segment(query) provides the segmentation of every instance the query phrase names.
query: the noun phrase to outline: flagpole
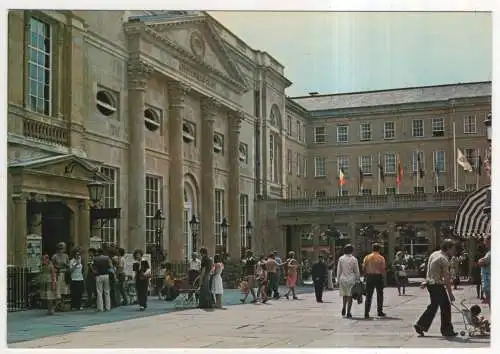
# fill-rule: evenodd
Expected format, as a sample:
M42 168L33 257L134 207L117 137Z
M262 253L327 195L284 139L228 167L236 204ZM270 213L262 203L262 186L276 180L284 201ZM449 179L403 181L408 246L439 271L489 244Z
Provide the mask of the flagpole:
M400 168L400 157L398 152L397 157L396 165L397 173L397 180L399 177L400 171L399 166ZM397 183L397 194L400 194L400 185L401 181L399 179L399 183Z
M479 149L476 149L476 154L475 159L476 157L475 166L476 164L475 168L476 182L476 190L478 190L479 186L479 169L482 167L479 165L480 151Z
M419 186L419 180L420 165L419 150L417 150L417 173L416 171L417 185L416 183L417 190L418 192Z
M435 185L436 183L435 191L438 192L439 180L439 169L436 165L435 170Z
M377 168L378 172L378 195L382 194L381 193L381 172L380 168L381 164L381 155L379 151L378 158L378 164Z
M453 124L453 141L454 167L454 191L458 191L458 185L457 166L457 155L456 136L456 125L454 121Z

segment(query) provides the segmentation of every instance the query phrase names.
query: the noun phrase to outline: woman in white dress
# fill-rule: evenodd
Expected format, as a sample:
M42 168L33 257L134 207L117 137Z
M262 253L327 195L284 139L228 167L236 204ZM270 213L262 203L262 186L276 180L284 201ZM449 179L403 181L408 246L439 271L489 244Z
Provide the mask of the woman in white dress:
M352 296L352 289L355 284L360 278L360 274L358 260L352 255L353 251L353 246L349 244L344 247L344 255L339 258L337 269L337 280L339 284L339 292L343 299L342 315L351 318Z
M222 308L223 283L221 274L224 268L221 258L218 254L214 256L214 268L213 272L214 272L212 287L212 292L215 296L215 308Z

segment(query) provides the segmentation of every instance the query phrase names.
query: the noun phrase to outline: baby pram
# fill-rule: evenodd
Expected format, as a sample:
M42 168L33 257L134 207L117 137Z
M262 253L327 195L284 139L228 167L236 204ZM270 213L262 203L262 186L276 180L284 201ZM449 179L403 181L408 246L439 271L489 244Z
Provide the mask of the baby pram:
M465 299L460 302L461 307L460 308L453 303L450 304L461 314L464 324L465 330L460 331L460 336L466 336L466 332L470 337L475 336L482 336L489 335L489 332L485 331L483 327L474 322L472 314L470 308L465 305Z

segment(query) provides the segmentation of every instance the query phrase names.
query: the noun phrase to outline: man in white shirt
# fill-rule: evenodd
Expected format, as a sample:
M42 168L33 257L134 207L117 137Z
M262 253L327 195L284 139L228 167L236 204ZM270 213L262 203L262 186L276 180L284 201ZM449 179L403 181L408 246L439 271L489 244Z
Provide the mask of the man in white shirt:
M454 240L449 239L445 239L441 245L441 249L432 253L429 257L426 278L426 282L422 285L426 286L430 297L430 303L427 308L414 326L415 331L421 336L424 336L424 332L428 331L439 307L441 316L441 332L444 337L453 337L457 335L453 327L451 309L451 304L455 299L452 289L452 280L450 274L450 266L449 259L455 255L456 249Z
M74 252L74 257L70 261L71 283L71 306L73 309L80 310L82 309L81 303L82 297L84 290L84 279L83 264L80 251L77 248Z
M189 284L193 284L196 278L200 275L201 267L201 261L197 256L197 255L194 251L192 254L192 258L189 264L188 277Z

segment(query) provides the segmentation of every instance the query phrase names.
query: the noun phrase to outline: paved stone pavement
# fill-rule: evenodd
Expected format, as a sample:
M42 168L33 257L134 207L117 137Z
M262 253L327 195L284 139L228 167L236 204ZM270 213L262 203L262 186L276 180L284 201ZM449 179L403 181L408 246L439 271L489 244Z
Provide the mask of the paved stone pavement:
M106 324L139 318L164 314L176 311L173 302L167 302L152 296L149 298L147 311L139 312L137 306L123 306L113 309L109 312L96 314L95 309L89 309L82 311L55 313L57 314L48 318L46 310L33 310L7 313L7 343L13 343L34 340L45 337L66 334L79 331L89 327L102 324ZM242 296L239 290L233 289L226 289L223 299L223 306L241 305L240 300ZM297 288L297 292L300 294L314 291L311 287L304 286ZM280 286L280 293L285 293L285 288Z
M427 292L418 288L410 288L407 295L399 297L395 289L386 289L385 311L389 316L384 319L363 320L363 305L353 305L353 319L343 319L340 314L340 298L337 291L325 292L325 303L319 304L315 302L313 293L302 294L299 301L276 300L266 304L249 304L241 306L229 306L224 310L206 311L195 309L87 327L78 332L42 338L37 340L11 344L12 348L185 348L193 347L228 348L247 348L258 347L275 348L286 347L291 348L304 347L317 348L340 347L425 347L468 348L489 347L490 343L489 338L478 338L458 337L452 340L443 339L439 332L439 316L426 337L420 338L413 332L413 324L428 302ZM464 299L468 300L468 304L477 303L472 287L467 286L455 292L458 301ZM457 332L464 328L460 312L453 310L453 321ZM484 313L489 316L488 306L482 306Z

